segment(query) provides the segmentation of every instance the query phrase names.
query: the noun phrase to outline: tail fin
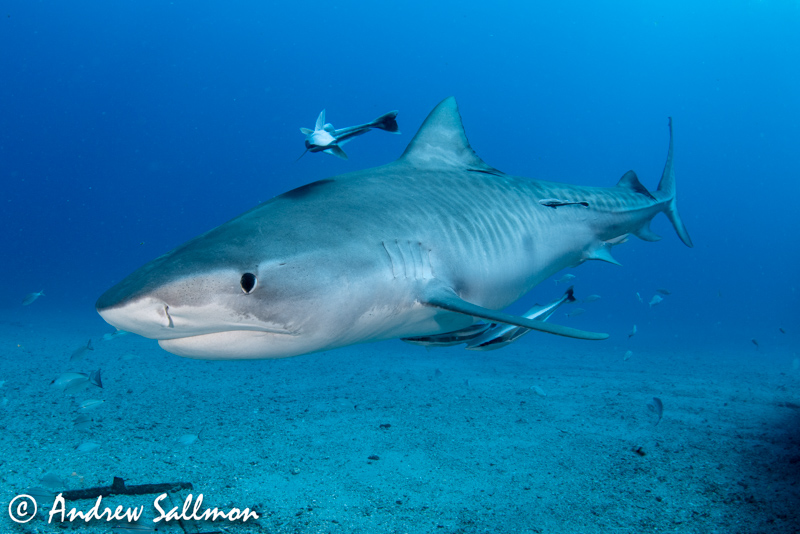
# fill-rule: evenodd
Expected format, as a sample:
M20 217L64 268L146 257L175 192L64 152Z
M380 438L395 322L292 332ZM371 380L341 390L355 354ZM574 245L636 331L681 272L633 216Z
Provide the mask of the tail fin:
M673 164L673 134L672 119L670 116L669 121L669 126L670 138L667 159L657 191L660 195L660 199L668 200L668 203L664 210L665 215L667 216L673 225L679 237L686 246L693 247L693 243L683 222L682 221L677 209L676 198L676 188Z
M570 286L566 291L564 295L566 298L565 302L574 302L577 300L574 296L574 286Z
M379 117L370 123L371 128L376 128L384 130L388 132L400 134L399 127L395 119L399 111L394 110Z

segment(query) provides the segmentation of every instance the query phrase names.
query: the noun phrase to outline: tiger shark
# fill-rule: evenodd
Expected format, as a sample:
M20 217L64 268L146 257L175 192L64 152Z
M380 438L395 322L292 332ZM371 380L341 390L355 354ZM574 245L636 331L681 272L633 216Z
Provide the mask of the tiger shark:
M676 207L672 123L666 164L657 190L650 193L630 170L613 188L577 186L507 175L483 162L470 147L454 97L442 101L429 115L400 158L386 165L315 181L282 194L193 239L141 267L103 294L95 305L101 317L117 328L157 340L162 348L177 355L207 359L239 359L287 357L394 338L420 338L468 330L481 321L587 340L606 339L608 334L588 332L501 311L544 280L564 268L595 260L617 263L609 250L632 234L648 242L661 239L649 229L651 219L663 211L687 247L693 245Z

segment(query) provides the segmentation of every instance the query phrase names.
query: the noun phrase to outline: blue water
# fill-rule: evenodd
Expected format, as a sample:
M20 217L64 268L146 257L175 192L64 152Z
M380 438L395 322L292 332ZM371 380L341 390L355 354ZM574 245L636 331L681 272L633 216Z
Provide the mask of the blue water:
M195 236L284 191L324 177L387 163L400 155L429 111L446 96L456 96L471 145L487 163L507 173L584 185L611 186L631 168L650 189L656 186L667 154L667 117L674 117L678 206L696 247L684 247L663 215L652 226L665 239L650 244L633 238L613 251L623 268L597 262L574 269L578 295L602 294L601 311L583 314L570 324L592 330L605 330L622 340L642 312L635 293L647 300L662 286L673 293L650 320L661 345L680 335L701 342L708 337L750 349L754 337L765 347L797 343L799 294L797 290L800 115L800 2L785 0L721 2L354 2L14 2L0 10L0 161L2 250L0 304L9 314L87 317L106 328L93 309L96 297L139 266ZM361 123L398 108L401 136L375 131L347 144L348 162L323 154L305 154L300 127L311 127L322 108L336 128ZM518 305L553 299L563 290L548 280ZM46 296L24 309L19 306L25 294L44 289Z
M171 3L43 2L8 5L1 15L0 156L4 198L0 301L13 308L26 293L44 288L47 298L38 304L76 313L90 308L98 295L139 265L276 194L315 179L388 162L399 155L427 113L445 96L457 96L470 142L484 160L508 173L588 185L611 185L630 168L651 188L657 183L667 150L666 116L674 116L680 209L697 247L685 250L661 216L653 227L666 238L660 244L634 243L616 250L624 270L605 266L582 267L590 292L631 294L627 282L666 286L682 294L684 312L747 329L744 337L772 336L777 324L797 324L798 296L793 278L799 255L793 214L800 191L796 161L800 119L800 8L794 1L647 4L636 2L548 4L408 3L386 6L355 2L317 3ZM391 109L400 109L401 137L375 132L349 145L349 162L314 153L295 163L303 147L299 126L310 127L323 107L336 127L363 122Z

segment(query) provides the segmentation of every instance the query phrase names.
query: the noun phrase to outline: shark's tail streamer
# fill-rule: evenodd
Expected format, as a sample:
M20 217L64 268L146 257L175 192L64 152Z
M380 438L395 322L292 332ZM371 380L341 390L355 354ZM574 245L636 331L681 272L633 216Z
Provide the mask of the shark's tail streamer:
M657 191L661 193L660 197L668 201L666 206L664 212L673 225L679 237L686 246L693 247L692 241L678 211L676 201L676 186L673 165L673 132L672 119L670 116L669 121L669 131L670 135L667 159Z

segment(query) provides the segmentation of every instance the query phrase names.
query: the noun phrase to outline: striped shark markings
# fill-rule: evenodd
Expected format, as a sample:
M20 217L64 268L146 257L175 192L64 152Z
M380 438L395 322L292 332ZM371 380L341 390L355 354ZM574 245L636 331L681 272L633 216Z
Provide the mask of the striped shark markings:
M610 249L625 242L629 235L656 240L648 225L655 214L665 213L686 245L693 246L676 207L671 120L668 159L657 191L647 191L633 172L626 173L614 187L599 188L540 181L509 175L481 161L468 143L455 100L448 97L433 110L399 159L386 165L313 182L276 197L144 265L101 296L95 306L102 317L116 328L154 339L167 351L194 358L229 359L285 357L393 338L460 339L477 331L476 322L496 325L481 333L481 347L502 347L532 330L581 339L605 339L607 335L544 322L567 297L518 317L501 311L556 272L592 259L615 263Z

